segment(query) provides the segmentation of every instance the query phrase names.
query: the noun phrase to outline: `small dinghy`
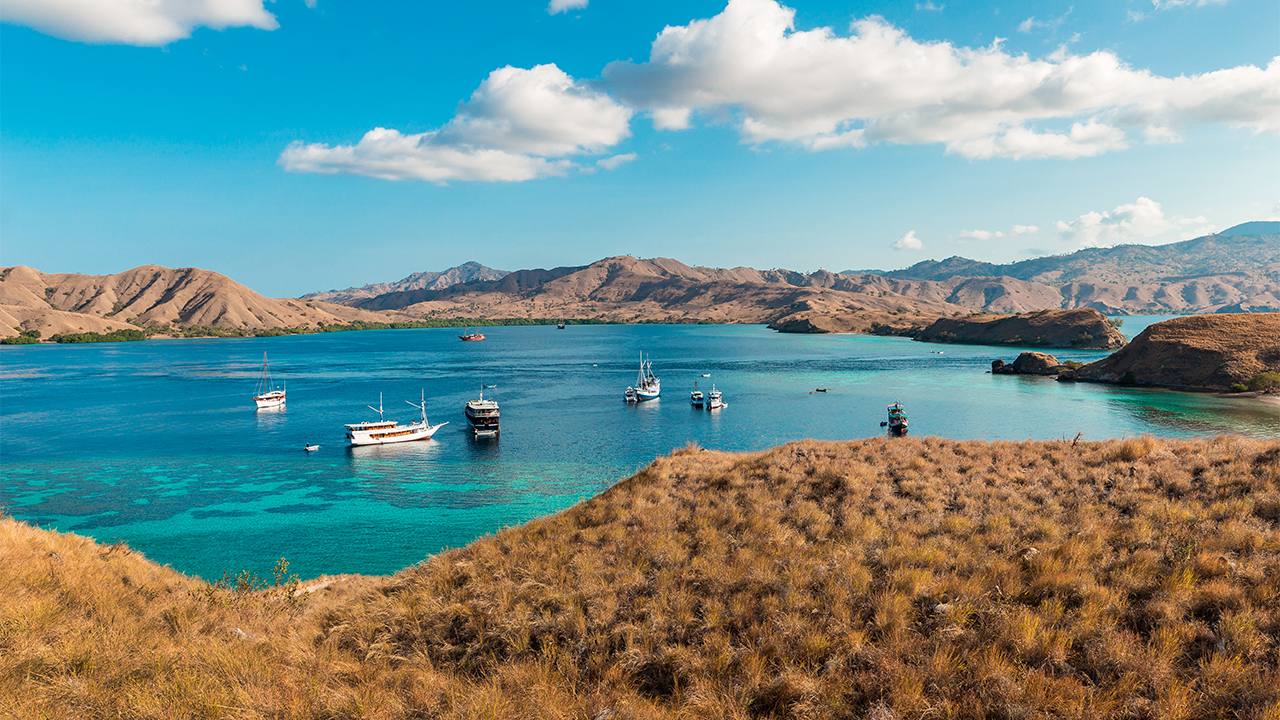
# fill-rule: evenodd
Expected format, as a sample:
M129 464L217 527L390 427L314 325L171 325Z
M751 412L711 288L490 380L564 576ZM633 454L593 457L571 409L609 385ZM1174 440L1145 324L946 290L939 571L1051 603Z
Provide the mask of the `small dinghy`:
M320 445L307 443L305 446L305 451L310 452L314 452L320 450Z

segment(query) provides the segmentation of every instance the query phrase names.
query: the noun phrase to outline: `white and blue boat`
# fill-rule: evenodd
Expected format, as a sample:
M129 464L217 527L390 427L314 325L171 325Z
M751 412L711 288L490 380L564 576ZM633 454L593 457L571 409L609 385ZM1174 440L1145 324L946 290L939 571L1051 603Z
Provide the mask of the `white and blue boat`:
M650 361L641 352L640 367L636 386L627 388L625 392L625 399L629 402L636 402L646 400L657 399L660 395L660 379L653 374Z

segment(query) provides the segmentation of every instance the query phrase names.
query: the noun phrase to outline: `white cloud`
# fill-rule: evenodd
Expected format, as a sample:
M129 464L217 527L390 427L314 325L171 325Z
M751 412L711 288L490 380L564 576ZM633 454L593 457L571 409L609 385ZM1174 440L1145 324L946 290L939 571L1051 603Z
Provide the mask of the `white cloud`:
M916 3L915 8L916 10L935 11L943 11L946 7L945 3L940 5L935 5L931 0L927 0L924 4Z
M220 30L231 27L250 27L274 31L278 26L275 16L265 10L262 0L4 0L0 17L5 22L27 26L45 34L68 40L100 44L123 44L141 46L159 46L188 37L196 27L207 27Z
M975 230L971 231L967 230L962 230L959 234L960 237L981 240L988 240L994 238L1001 238L1006 235L1001 231L997 231Z
M1153 7L1157 10L1160 10L1193 5L1197 7L1201 7L1212 4L1225 4L1226 0L1152 0Z
M657 129L687 129L696 113L736 123L745 143L791 142L814 151L879 143L943 144L949 152L972 158L1080 158L1126 148L1129 130L1144 131L1152 139L1166 141L1181 128L1208 121L1260 132L1280 132L1280 57L1264 69L1248 65L1199 75L1168 78L1127 66L1111 51L1075 56L1062 47L1042 60L1006 53L997 41L985 48L958 47L946 42L920 42L876 16L854 22L846 38L828 28L794 31L794 11L771 0L730 0L724 11L714 17L664 29L653 42L648 63L616 62L605 68L602 85L632 107L649 112Z
M622 154L598 160L596 164L601 167L607 170L613 170L624 164L635 160L638 155L634 152Z
M1110 211L1087 213L1070 222L1056 221L1055 227L1064 239L1085 247L1135 243L1154 244L1201 236L1213 230L1213 226L1203 217L1190 218L1178 216L1166 217L1160 204L1146 197L1139 197L1134 203L1119 206Z
M555 14L567 11L571 9L576 9L588 7L589 0L551 0L547 8L548 14Z
M983 241L995 238L1003 238L1007 236L1015 236L1027 234L1032 234L1038 232L1039 228L1034 225L1014 225L1008 233L999 230L995 231L981 230L961 230L958 234L959 237L979 240Z
M919 250L923 248L923 242L915 236L915 230L907 232L907 233L893 242L891 248L899 250Z
M1034 16L1029 17L1018 26L1018 31L1024 33L1028 33L1037 28L1046 28L1052 31L1056 31L1065 21L1068 16L1073 12L1074 8L1072 5L1062 16L1043 21L1036 20Z
M454 180L477 181L519 181L567 173L573 166L566 156L600 152L630 135L629 122L632 112L598 91L583 86L552 64L526 69L507 67L493 71L449 123L437 130L409 135L381 127L370 131L356 145L290 144L277 162L288 171L356 174L388 179L420 179L438 183Z

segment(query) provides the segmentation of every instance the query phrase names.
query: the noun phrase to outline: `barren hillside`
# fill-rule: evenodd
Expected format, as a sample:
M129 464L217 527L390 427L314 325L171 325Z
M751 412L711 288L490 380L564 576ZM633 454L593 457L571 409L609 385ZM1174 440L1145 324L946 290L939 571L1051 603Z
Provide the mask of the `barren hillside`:
M1223 391L1233 384L1242 383L1262 372L1280 372L1280 313L1256 314L1216 314L1177 318L1151 325L1120 351L1068 374L1068 378L1078 380L1160 386L1173 388Z
M211 585L148 561L121 544L105 545L0 519L0 708L13 717L90 720L113 718L585 718L595 720L660 720L668 718L1099 718L1272 718L1280 700L1280 444L1236 438L1166 441L1146 437L1100 442L958 442L932 438L874 439L843 443L801 441L753 455L730 455L686 447L572 509L485 537L385 578L334 578L298 585L288 582Z
M267 298L220 274L195 268L171 269L148 264L114 275L48 274L23 266L0 268L0 337L14 336L21 330L40 330L44 338L59 333L90 331L96 332L150 326L200 326L232 330L253 330L349 323L353 321L388 322L392 316L329 303Z

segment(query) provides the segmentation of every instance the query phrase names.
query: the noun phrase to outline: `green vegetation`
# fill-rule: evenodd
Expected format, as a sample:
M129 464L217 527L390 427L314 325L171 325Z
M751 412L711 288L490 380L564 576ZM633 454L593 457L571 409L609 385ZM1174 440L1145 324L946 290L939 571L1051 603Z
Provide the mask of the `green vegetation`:
M142 329L122 329L103 334L92 332L56 334L49 339L57 343L83 343L116 342L138 341L146 339L147 335Z
M957 442L930 438L876 439L848 443L798 442L758 454L731 455L686 448L570 510L480 539L387 578L336 578L286 591L243 573L213 585L180 575L124 549L0 519L0 700L14 717L81 718L629 718L1276 718L1280 701L1280 444L1234 438L1169 442L1145 437L1103 442Z
M37 329L29 330L19 330L19 336L0 339L0 344L9 345L22 345L37 344L41 335L41 331Z
M1074 370L1081 367L1085 364L1083 362L1071 360L1064 361L1062 364L1069 369Z
M1249 379L1246 383L1247 388L1252 391L1269 392L1275 392L1280 391L1280 372L1262 372Z

